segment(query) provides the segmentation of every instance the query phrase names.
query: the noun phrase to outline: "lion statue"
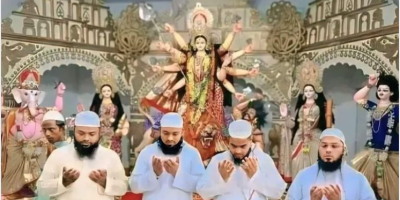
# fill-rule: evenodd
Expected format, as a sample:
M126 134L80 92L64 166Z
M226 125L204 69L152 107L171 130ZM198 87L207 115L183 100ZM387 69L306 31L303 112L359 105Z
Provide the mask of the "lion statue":
M194 136L184 135L184 140L196 148L199 152L203 161L203 165L207 166L210 160L216 153L221 151L221 142L222 138L218 139L217 138L218 135L222 135L223 134L218 131L221 131L221 127L217 123L212 121L208 119L204 122L200 122L200 124ZM222 143L224 144L223 140Z

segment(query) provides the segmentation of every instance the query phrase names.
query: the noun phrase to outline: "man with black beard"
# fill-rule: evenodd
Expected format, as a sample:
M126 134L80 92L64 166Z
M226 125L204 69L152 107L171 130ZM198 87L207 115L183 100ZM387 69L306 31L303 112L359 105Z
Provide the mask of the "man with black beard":
M160 120L161 134L156 142L144 148L139 155L129 181L132 192L137 193L143 193L143 200L177 199L182 200L192 200L198 180L205 170L198 150L183 141L182 133L183 123L182 117L177 113L166 113Z
M347 150L343 133L339 129L333 128L328 128L322 132L320 139L320 143L318 155L318 162L311 166L300 171L294 180L288 192L286 200L368 200L376 200L374 193L365 176L352 168L343 160Z
M229 150L214 156L207 167L206 172L200 180L197 186L197 191L203 199L224 200L242 200L246 199L257 200L280 199L286 188L286 184L277 170L271 157L265 153L252 142L252 132L253 128L250 122L241 119L232 122L229 126Z
M125 174L124 168L118 155L112 150L99 146L100 132L100 119L96 113L89 111L80 112L76 117L75 122L74 143L54 150L45 164L43 171L37 183L38 191L41 195L46 195L58 200L86 200L90 199L103 200L113 200L117 196L121 196L125 194L128 188L127 178Z

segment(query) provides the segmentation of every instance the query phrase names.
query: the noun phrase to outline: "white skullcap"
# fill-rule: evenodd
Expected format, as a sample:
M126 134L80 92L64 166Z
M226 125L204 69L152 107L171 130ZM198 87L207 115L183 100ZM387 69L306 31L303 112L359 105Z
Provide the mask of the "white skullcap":
M243 139L247 139L248 138L252 135L252 131L253 127L252 127L251 123L245 120L240 119L230 123L228 131L229 131L229 136L233 138Z
M321 140L325 137L331 136L334 137L338 138L344 145L345 146L346 146L345 139L344 135L342 131L336 128L328 128L326 129L322 132L320 136L320 140Z
M77 114L74 123L75 121L75 126L92 127L100 127L100 121L99 117L95 112L89 111L84 111Z
M65 120L63 116L60 112L51 110L52 111L47 111L44 115L42 121L53 120L65 122Z
M183 128L183 120L180 114L173 112L169 112L171 113L165 113L167 114L163 115L160 121L160 125L161 127L178 128Z

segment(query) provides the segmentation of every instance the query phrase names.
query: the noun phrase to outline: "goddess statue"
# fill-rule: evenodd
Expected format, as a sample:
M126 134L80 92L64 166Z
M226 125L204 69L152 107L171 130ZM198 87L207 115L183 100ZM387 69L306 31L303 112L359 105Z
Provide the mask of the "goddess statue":
M364 174L371 184L376 193L377 199L394 200L399 198L399 149L399 106L398 102L399 98L399 83L395 76L382 74L378 76L373 74L369 76L368 84L357 92L354 96L355 101L368 111L367 120L367 140L366 149L358 153L353 160L353 166L359 171ZM375 85L377 88L376 95L377 103L368 100L368 93Z
M166 24L165 29L173 35L176 41L179 45L180 50L173 48L170 44L159 42L159 48L166 51L171 54L173 64L166 66L152 66L154 72L164 72L163 76L155 85L151 92L142 98L141 106L153 107L164 113L173 111L182 113L184 122L184 140L198 149L202 157L203 161L211 158L217 152L224 151L226 147L224 134L225 130L225 124L224 105L231 106L231 93L238 99L243 99L243 94L237 92L232 84L232 76L256 75L258 71L256 68L250 71L231 68L231 62L246 53L251 52L251 44L243 50L232 53L227 53L235 35L241 29L239 24L234 26L233 32L229 34L223 44L214 44L210 36L210 28L212 27L213 19L211 12L207 9L203 8L198 2L192 13L189 13L188 22L188 26L190 30L190 40L187 44L182 37L177 33L171 25Z
M286 145L293 145L291 156L292 162L291 170L293 180L299 171L315 163L318 159L319 137L321 132L332 125L330 121L326 119L329 114L329 119L334 117L331 112L331 108L327 108L327 101L324 95L322 86L320 85L321 81L319 77L319 69L317 65L310 61L305 61L297 72L297 78L301 91L296 104L295 111L296 114L294 119L289 116L287 106L286 104L282 103L280 107L281 116L286 120L286 126L292 130L291 144Z
M40 161L45 161L48 148L48 142L41 130L41 125L44 114L49 110L56 110L61 111L63 107L63 95L66 89L64 83L58 83L56 87L57 95L54 108L49 108L39 107L45 96L45 92L39 90L40 78L39 72L33 69L26 69L19 74L19 86L11 91L16 102L22 105L16 109L2 107L2 114L4 109L8 110L4 120L5 124L4 131L2 131L2 177L1 192L2 198L9 199L17 199L34 196L35 187L35 183L39 176L41 171L41 167L45 164Z
M101 133L100 145L113 150L122 157L122 153L121 142L122 136L127 135L129 128L129 123L126 119L122 104L118 92L118 88L115 79L114 67L104 64L93 70L92 76L97 90L93 98L90 110L98 114L100 118L101 124L100 135ZM129 161L123 162L125 168L129 168Z

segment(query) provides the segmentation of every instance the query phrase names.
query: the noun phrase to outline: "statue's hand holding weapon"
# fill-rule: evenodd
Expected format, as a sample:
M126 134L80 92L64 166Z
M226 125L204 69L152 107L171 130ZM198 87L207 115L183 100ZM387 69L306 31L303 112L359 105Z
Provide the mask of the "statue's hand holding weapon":
M156 73L160 72L161 71L162 71L161 65L160 67L157 63L157 65L150 66L152 67L152 71Z
M242 25L239 20L238 22L234 24L233 28L233 32L236 33L238 33L242 31Z
M253 50L253 44L251 43L249 44L244 48L244 52L247 53L251 53Z
M252 69L248 71L248 75L252 77L256 76L258 74L259 70L258 68L252 68Z
M235 92L237 93L234 94L236 99L240 102L245 98L245 95L242 93Z
M288 109L286 104L284 103L283 102L280 106L280 112L281 116L285 118L286 117L288 116Z
M165 97L170 98L172 96L173 92L172 90L166 90L163 94Z
M171 25L167 23L166 23L164 27L165 31L169 33L174 33L175 31L174 27Z
M164 43L160 41L157 43L157 48L160 50L168 52L170 52L172 48L170 43Z

